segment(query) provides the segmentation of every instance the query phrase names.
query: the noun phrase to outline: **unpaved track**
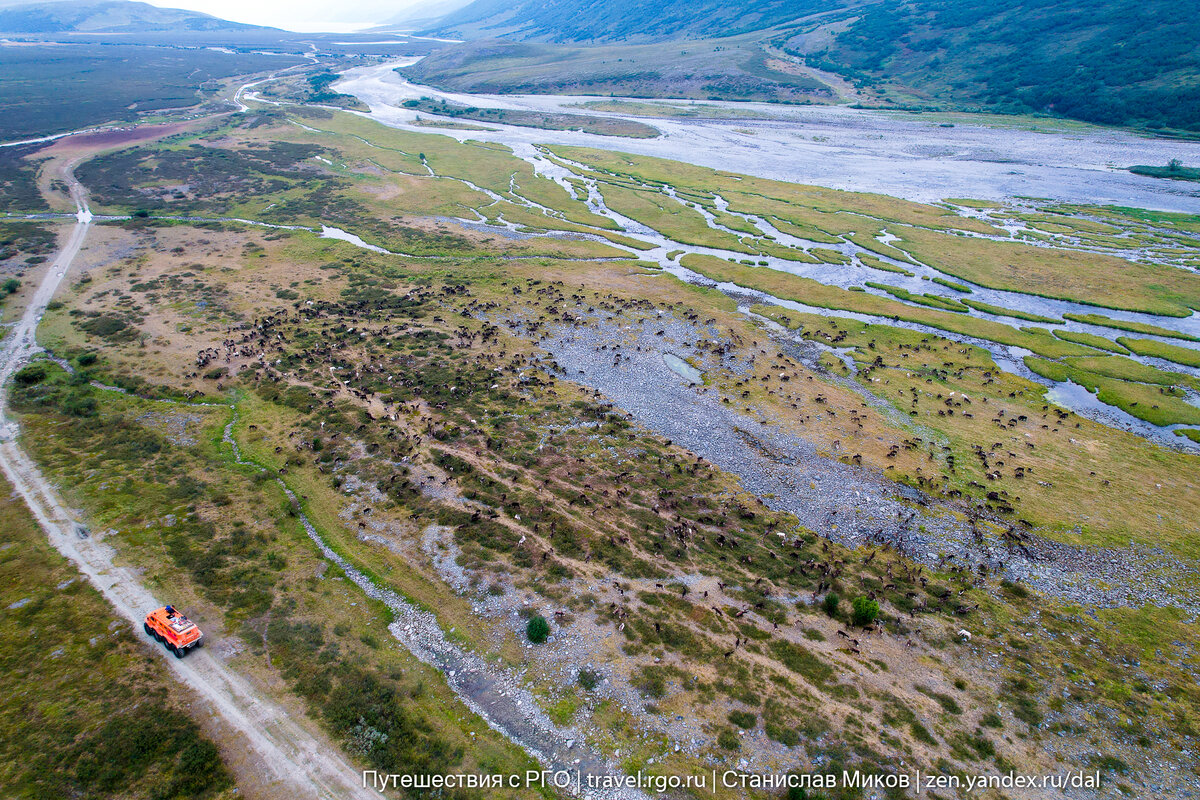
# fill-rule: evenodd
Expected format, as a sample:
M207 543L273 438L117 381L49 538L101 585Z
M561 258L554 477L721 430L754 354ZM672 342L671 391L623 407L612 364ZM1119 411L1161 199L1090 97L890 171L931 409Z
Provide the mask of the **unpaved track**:
M128 619L137 631L147 610L162 605L131 568L114 566L114 549L96 538L83 538L75 532L75 522L53 488L17 442L18 426L7 414L7 381L38 349L35 340L36 326L83 244L92 220L84 190L71 173L76 161L63 166L61 175L68 184L78 212L76 225L0 351L0 466L56 549L78 567L118 613ZM270 794L288 798L319 798L323 800L379 800L380 794L361 786L361 773L327 742L275 702L259 694L247 680L232 670L209 650L196 650L180 661L160 647L154 648L171 674L206 702L248 749L251 763L262 770L261 783L272 788Z

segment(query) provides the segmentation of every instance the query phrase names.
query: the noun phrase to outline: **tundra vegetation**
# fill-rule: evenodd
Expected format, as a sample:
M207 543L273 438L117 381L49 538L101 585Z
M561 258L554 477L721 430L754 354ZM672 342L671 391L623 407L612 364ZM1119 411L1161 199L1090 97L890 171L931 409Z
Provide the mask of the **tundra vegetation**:
M5 610L0 620L0 754L0 783L11 798L94 797L234 798L237 794L218 748L188 715L189 697L161 681L155 659L146 655L129 624L115 615L86 579L52 548L9 483L0 480L0 603Z
M350 113L287 108L227 116L149 143L99 154L76 169L97 211L129 216L96 226L106 254L70 278L37 333L50 355L17 374L10 390L28 448L68 497L155 586L168 586L204 625L240 644L236 665L292 693L361 766L392 771L521 771L533 762L460 703L441 675L405 651L387 629L391 616L314 547L280 485L288 487L322 539L367 576L434 614L448 637L519 679L550 718L626 769L684 774L745 757L758 769L891 770L900 761L938 772L1101 770L1131 795L1181 783L1176 763L1191 771L1200 698L1191 661L1200 492L1196 457L1053 405L1035 374L1097 388L1101 399L1149 422L1198 429L1189 341L1107 316L1104 309L1134 309L1168 323L1200 306L1200 287L1181 261L1195 257L1200 222L1103 209L998 207L967 217L955 208L776 182L660 160L562 146L545 150L571 177L553 182L501 146L386 128ZM746 487L749 479L666 438L649 418L614 404L555 352L566 339L586 342L607 361L639 363L649 341L689 352L693 395L812 444L814 462L831 475L868 476L887 494L912 498L903 536L878 535L850 504L815 522ZM970 299L977 286L1088 303L1087 324ZM988 558L976 560L912 546L935 520L959 526ZM589 189L664 240L637 239L584 201ZM849 288L785 271L787 265L862 274ZM988 347L1024 347L1029 373L1000 368ZM323 225L345 228L376 249L318 236ZM754 303L711 286L715 280L766 293ZM1004 565L1038 564L1050 577L1008 575ZM895 285L907 272L931 277L920 292ZM1008 234L1016 219L1046 247ZM1131 261L1125 239L1136 233L1143 256Z

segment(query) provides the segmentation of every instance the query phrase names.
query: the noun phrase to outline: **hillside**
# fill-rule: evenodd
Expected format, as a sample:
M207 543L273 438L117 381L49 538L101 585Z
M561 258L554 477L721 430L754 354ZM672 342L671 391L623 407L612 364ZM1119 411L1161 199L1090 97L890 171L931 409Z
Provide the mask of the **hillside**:
M517 0L477 0L469 5L442 18L433 29L444 35L456 35L463 38L483 38L500 35L557 42L614 41L639 38L645 39L697 38L732 35L792 23L798 19L843 5L842 1L802 0L707 0Z
M871 8L821 49L805 53L804 37L796 37L789 49L814 64L850 75L865 84L879 86L901 101L907 90L912 102L940 101L1004 112L1044 112L1105 124L1200 130L1200 25L1192 4L1181 0L1001 0L954 2L943 0L884 0Z
M760 47L760 37L747 34L723 39L690 40L673 47L658 43L599 45L586 46L491 39L470 42L441 49L402 71L410 80L452 91L492 93L522 93L681 98L750 101L827 102L835 99L832 90L803 67L769 55Z
M0 31L8 33L45 33L68 32L95 33L136 33L182 31L237 31L264 30L259 26L232 22L198 12L178 9L162 8L145 3L122 0L99 0L95 2L46 2L0 6Z
M1044 113L1106 124L1127 125L1161 131L1200 132L1200 24L1186 0L1104 0L1100 3L1077 0L869 0L865 3L770 0L759 4L743 0L521 0L479 0L442 18L429 32L469 39L502 39L589 46L733 37L763 55L720 64L724 86L736 86L773 58L776 68L790 59L789 71L816 80L829 71L851 79L866 95L858 99L871 105L981 110L1005 113ZM581 56L566 58L561 66L546 60L544 51L506 51L499 71L493 61L479 78L457 71L480 53L456 56L453 47L413 73L417 79L470 91L477 80L496 91L556 91L559 86L596 94L637 86L641 95L663 94L646 88L647 58L632 62L608 57L594 90L587 90L595 75L575 75ZM710 92L710 96L759 100L767 86L752 80L753 92ZM795 91L778 91L772 99L797 101ZM680 96L705 96L702 88Z

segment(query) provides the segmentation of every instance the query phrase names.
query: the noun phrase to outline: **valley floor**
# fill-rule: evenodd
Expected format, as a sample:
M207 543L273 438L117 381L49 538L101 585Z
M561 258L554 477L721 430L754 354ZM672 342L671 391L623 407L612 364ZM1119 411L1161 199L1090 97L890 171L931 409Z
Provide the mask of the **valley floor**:
M739 164L739 154L811 132L800 118L703 125L689 163L662 158L690 123L655 117L664 142L526 129L430 131L399 115L395 80L375 67L336 86L371 106L371 116L237 94L243 110L116 142L67 136L37 152L49 212L3 219L21 231L0 263L15 270L52 230L62 243L35 290L15 293L0 376L6 381L3 467L49 536L130 622L151 605L174 601L211 633L204 650L167 665L234 733L215 731L239 788L247 770L274 763L280 781L244 784L252 795L372 796L360 773L518 775L535 766L594 775L823 774L1100 775L1101 788L1070 788L1070 798L1197 793L1196 580L1200 476L1200 222L1192 199L1075 161L1031 171L1034 183L1070 176L1055 199L1019 198L997 170L981 173L978 195L952 154L916 154L915 173L945 168L946 183L912 192L886 190L902 178L874 163L877 195L788 182ZM1097 132L1079 146L1167 148ZM691 796L770 797L779 792L718 785ZM849 186L887 150L846 160ZM1082 200L1095 186L1132 200L1117 207ZM558 796L556 788L520 783L504 796ZM1034 137L978 129L968 136L1039 144ZM593 797L648 797L633 789L583 791ZM1063 797L1055 788L978 796ZM904 138L928 134L926 122L902 122ZM243 765L222 735L250 745ZM870 796L840 784L827 797ZM703 164L740 136L714 169Z

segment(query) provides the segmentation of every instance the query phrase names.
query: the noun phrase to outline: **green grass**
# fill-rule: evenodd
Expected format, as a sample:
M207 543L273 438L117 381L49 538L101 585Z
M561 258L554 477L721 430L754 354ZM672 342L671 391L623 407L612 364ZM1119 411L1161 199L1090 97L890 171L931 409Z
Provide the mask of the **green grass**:
M68 379L56 365L41 379L21 385L13 394L36 457L56 480L72 487L72 501L85 508L94 527L112 527L123 533L115 543L123 557L143 567L147 585L166 588L210 626L224 625L243 638L252 653L267 658L276 678L304 701L310 713L360 762L379 769L411 768L432 773L479 758L521 769L528 760L462 707L440 677L399 648L378 646L389 637L384 627L390 618L383 606L346 603L346 593L312 577L323 560L270 475L231 463L230 449L220 441L226 410L186 408L204 419L197 445L177 445L140 417L146 412L172 409ZM386 581L366 563L362 570L378 583ZM178 519L173 526L157 522L169 513Z
M955 299L928 294L918 295L901 288L869 281L865 285L885 292L900 300L942 310L958 313L968 313L968 309Z
M936 231L913 228L892 231L902 238L895 244L921 262L944 273L990 288L1119 309L1137 311L1184 318L1200 305L1200 276L1177 269L1129 261L1108 255L1039 247L1021 243L962 237L947 237Z
M188 692L175 684L170 673L126 621L118 617L85 578L52 548L8 483L0 479L0 608L0 660L0 782L6 797L38 799L49 797L114 797L231 798L232 780L216 747L186 714Z
M1200 367L1200 351L1193 349L1152 340L1127 337L1118 337L1116 341L1121 345L1139 355L1154 357L1193 367Z
M1200 409L1185 401L1174 388L1136 383L1091 371L1065 363L1055 362L1030 356L1023 359L1026 366L1034 372L1055 381L1070 380L1096 393L1099 400L1123 410L1135 417L1159 426L1173 424L1200 425Z
M964 298L960 302L964 305L986 313L998 316L1004 316L1042 324L1061 324L1061 320L1018 310L995 305L972 299Z
M1131 173L1155 178L1186 181L1200 181L1200 168L1168 165L1162 166L1136 165L1128 168Z
M859 253L858 258L866 267L904 275L913 278L916 274L901 267L895 266L876 257L865 253Z
M1095 354L1093 349L1056 339L1047 332L1034 329L1018 329L999 323L931 308L925 308L869 294L832 287L813 280L768 269L749 267L708 256L689 254L681 258L682 265L714 280L732 282L742 286L766 292L777 297L824 308L851 311L914 322L950 332L1025 348L1048 358Z
M648 226L671 239L682 244L714 248L752 255L760 254L761 248L749 246L736 236L710 227L704 217L698 212L661 193L636 190L610 183L601 186L601 192L607 205L614 210Z
M1054 330L1053 334L1057 337L1064 340L1119 354L1127 354L1129 350L1109 339L1094 334L1064 330Z
M1080 314L1069 312L1062 315L1065 319L1073 321L1137 333L1180 339L1185 341L1200 342L1200 338L1152 324L1112 319L1098 314Z
M934 277L932 280L933 282L959 292L968 293L972 292L971 288L965 285L954 282L941 277Z
M1113 355L1078 357L1069 359L1069 363L1075 366L1095 373L1128 381L1166 386L1188 386L1197 383L1196 379L1181 373L1167 372L1124 357Z

